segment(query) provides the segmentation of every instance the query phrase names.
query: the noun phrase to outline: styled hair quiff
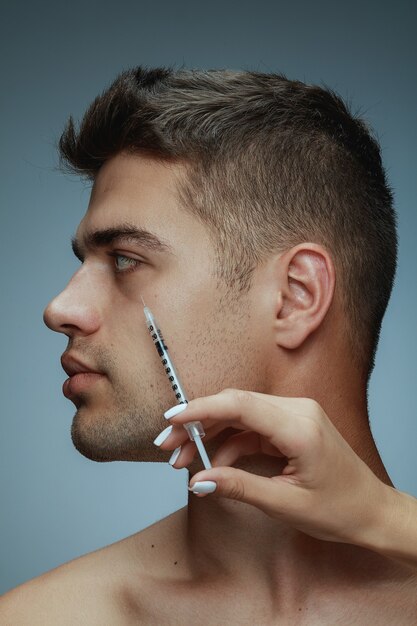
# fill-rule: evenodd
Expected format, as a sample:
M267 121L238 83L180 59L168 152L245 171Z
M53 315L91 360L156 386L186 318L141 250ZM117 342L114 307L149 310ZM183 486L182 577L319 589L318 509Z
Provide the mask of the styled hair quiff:
M272 254L284 251L304 241L320 243L331 253L336 273L336 289L346 317L345 333L353 360L367 387L374 364L382 321L393 286L397 261L397 220L392 195L381 160L380 147L364 120L352 113L339 95L329 88L291 80L282 74L224 70L148 69L139 66L121 72L109 87L96 97L86 111L77 132L71 115L59 140L60 168L93 181L102 164L120 152L144 154L166 161L180 161L186 164L187 175L178 190L183 207L207 227L216 253L215 275L229 288L233 300L249 291L255 267Z

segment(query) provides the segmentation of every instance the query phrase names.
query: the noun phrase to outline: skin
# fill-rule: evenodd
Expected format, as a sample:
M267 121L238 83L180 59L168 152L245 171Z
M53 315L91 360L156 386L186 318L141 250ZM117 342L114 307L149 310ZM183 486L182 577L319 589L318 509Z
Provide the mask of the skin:
M316 538L334 542L348 543L370 549L410 566L417 573L417 527L417 499L382 482L359 457L340 434L318 403L311 398L286 398L249 391L227 389L215 395L192 400L187 404L176 408L187 409L177 416L165 415L170 421L172 432L159 444L164 450L179 446L179 455L170 461L176 468L187 467L196 454L196 446L177 425L200 420L205 431L205 441L211 439L221 428L236 427L240 432L228 438L217 450L211 461L212 469L205 469L193 476L189 489L201 497L208 495L200 488L211 484L213 497L225 497L248 503L262 510L268 515ZM274 456L286 462L278 464L280 473L265 477L232 467L240 458L257 453Z
M115 273L115 259L108 256L109 250L85 251L85 261L63 292L48 305L44 315L45 323L53 330L67 334L69 338L67 352L106 373L106 378L97 382L94 389L73 398L77 408L72 428L74 446L88 458L98 461L122 460L143 461L163 461L152 442L163 424L163 413L173 402L172 392L146 327L140 295L155 314L169 342L170 353L192 396L206 395L219 389L226 377L241 386L248 377L244 368L234 360L233 345L239 336L239 327L227 333L218 314L218 298L212 299L218 283L211 276L211 250L205 229L179 209L173 188L177 173L138 158L118 157L105 165L94 186L87 212L79 226L76 238L81 243L85 233L97 229L104 229L129 222L157 233L159 237L169 241L175 252L171 256L152 253L133 245L114 245L111 250L143 262L134 272ZM248 351L256 346L248 340ZM249 385L256 385L255 379L249 379ZM195 346L199 349L187 349L183 346ZM225 360L224 353L228 351L231 355ZM142 208L138 213L138 197Z
M154 446L153 439L168 425L162 414L174 404L172 392L145 324L141 295L158 320L178 372L191 399L216 394L228 387L287 398L314 398L346 442L384 485L392 486L368 427L365 381L360 378L345 345L344 316L338 300L334 264L326 248L308 241L271 258L256 269L252 290L232 306L224 306L227 289L219 287L213 274L214 250L204 226L180 206L175 187L186 171L181 164L165 164L140 156L120 154L105 163L95 181L86 215L77 229L77 239L85 260L64 290L46 308L44 318L49 327L68 336L67 352L103 374L71 398L77 408L70 433L78 452L95 461L119 460L167 462L174 445ZM188 506L137 534L55 572L52 581L63 580L62 589L91 569L109 584L105 591L96 593L91 616L100 604L121 623L171 624L195 623L195 611L204 612L208 624L334 623L335 615L347 624L357 609L384 624L398 608L392 598L408 599L411 577L408 568L363 548L316 538L269 516L255 506L232 498L190 496ZM151 230L172 245L173 254L152 252L130 242L116 243L105 248L82 249L87 232L118 226L127 222ZM233 467L265 477L277 475L286 466L286 459L261 452L238 458ZM223 424L203 440L210 459L232 435L241 432L238 425ZM108 252L144 262L131 272L116 272L116 261ZM203 469L199 457L190 455L187 466L191 477ZM174 428L185 443L184 430L179 420Z

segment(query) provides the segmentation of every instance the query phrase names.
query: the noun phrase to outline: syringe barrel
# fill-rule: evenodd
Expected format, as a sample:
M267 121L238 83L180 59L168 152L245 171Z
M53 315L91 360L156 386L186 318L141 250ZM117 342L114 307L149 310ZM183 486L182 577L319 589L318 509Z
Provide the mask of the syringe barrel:
M168 348L165 343L162 333L156 320L149 308L145 306L144 311L148 328L164 367L172 388L175 394L178 404L188 403L188 399L169 355ZM194 421L183 425L187 432L191 441L194 441L195 436L204 437L205 433L202 423L198 421Z
M188 400L181 382L168 353L168 348L165 343L162 333L158 325L156 320L151 313L147 306L145 312L147 322L147 326L159 355L169 381L177 399L178 404L187 403Z

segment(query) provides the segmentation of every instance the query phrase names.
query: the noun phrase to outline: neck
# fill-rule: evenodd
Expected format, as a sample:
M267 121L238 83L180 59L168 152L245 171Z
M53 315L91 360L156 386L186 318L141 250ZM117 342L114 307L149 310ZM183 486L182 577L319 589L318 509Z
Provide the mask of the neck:
M220 586L233 580L233 586L243 582L249 593L255 590L271 595L272 600L291 604L304 603L306 594L325 585L335 588L348 582L357 583L362 576L377 578L396 568L396 564L372 552L352 545L318 540L269 517L255 507L236 501L208 496L200 498L190 493L187 514L187 551L193 578ZM392 485L378 452L368 425L366 402L353 401L361 395L347 390L345 399L340 392L330 400L306 393L284 393L281 388L279 395L290 397L313 397L317 400L343 436L358 455L383 482ZM234 466L265 477L280 474L287 461L262 454L241 458ZM217 446L237 430L228 428L206 444L209 457L213 458ZM189 466L190 478L202 468L198 458ZM318 569L326 574L317 576Z

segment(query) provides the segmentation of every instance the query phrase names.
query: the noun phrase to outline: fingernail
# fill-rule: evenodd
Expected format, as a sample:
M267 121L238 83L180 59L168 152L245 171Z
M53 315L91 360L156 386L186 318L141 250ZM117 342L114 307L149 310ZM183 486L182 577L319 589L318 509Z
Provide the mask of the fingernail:
M182 404L176 405L165 412L164 415L165 419L169 419L180 413L186 409L188 405L188 403L184 403Z
M191 491L196 494L206 494L211 493L215 491L217 487L217 483L213 481L204 481L196 482L193 486L188 488Z
M181 451L181 446L180 446L176 448L173 453L169 460L169 462L172 466L175 463Z
M171 425L166 428L157 436L153 442L154 444L158 446L162 444L168 437L173 429L173 425Z

